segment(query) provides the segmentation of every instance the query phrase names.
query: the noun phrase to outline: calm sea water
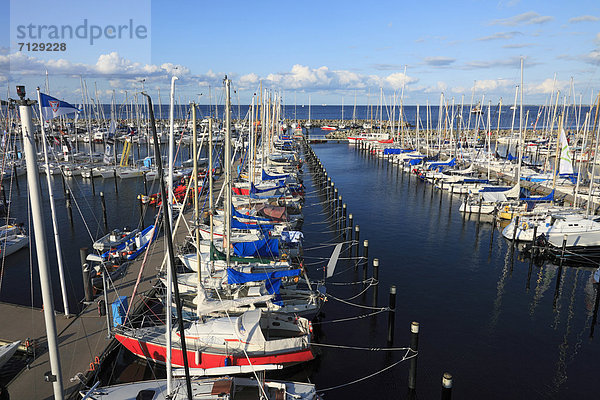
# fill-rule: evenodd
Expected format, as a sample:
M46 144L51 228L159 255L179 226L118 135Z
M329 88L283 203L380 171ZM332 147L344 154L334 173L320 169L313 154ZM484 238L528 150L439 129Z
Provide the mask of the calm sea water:
M387 306L390 285L398 287L394 347L409 346L411 320L421 323L419 350L417 396L426 399L439 397L441 377L446 370L454 375L454 397L459 398L483 398L580 399L595 398L596 368L600 347L594 333L596 291L589 268L564 267L560 276L556 265L535 266L520 260L518 249L513 250L488 220L462 216L458 211L459 200L386 165L380 166L347 144L321 144L313 146L361 229L361 240L369 239L369 255L380 259L380 283L377 306ZM328 291L336 297L348 300L353 306L331 299L323 308L322 324L315 324L319 342L332 345L372 348L386 347L387 314L345 322L327 323L333 320L367 314L373 310L357 307L372 305L372 287L363 296L361 285L340 285L362 280L362 267L355 273L353 260L340 260L334 277L329 280ZM70 224L65 208L61 178L54 175L53 185L57 199L59 224L64 247L71 307L75 308L83 296L78 248L91 245L92 238L103 234L100 198L92 194L89 182L80 178L68 179L83 216L73 207L74 225ZM402 358L403 352L367 351L342 348L322 348L320 357L313 363L288 373L285 377L314 382L320 390L346 384L381 370ZM305 263L311 277L318 279L335 243L342 239L328 222L310 173L305 166L304 173L307 196L304 209ZM29 263L29 250L23 250L6 259L0 292L0 300L40 306L38 275L35 264ZM408 363L404 363L364 381L326 392L326 399L373 398L406 398ZM144 191L142 180L119 181L119 194L115 194L113 181L96 179L96 192L105 191L110 228L136 225L139 217L135 196ZM155 375L142 362L122 351L115 355L114 379L118 380L118 372L149 377ZM25 222L28 214L25 178L21 176L18 189L13 183L12 215ZM56 308L62 310L57 276L54 272L53 280ZM55 266L53 243L48 241L51 265ZM47 234L52 231L49 217L46 222ZM147 225L155 215L152 211L145 220ZM45 211L49 216L49 205L44 202Z
M352 105L317 105L311 105L310 110L308 105L284 105L282 112L284 118L294 120L308 120L310 115L310 120L327 119L336 120L343 119L350 122L354 116L358 120L372 120L398 121L400 117L400 110L398 106L393 112L391 107L384 107L381 112L378 106ZM513 125L517 130L519 126L519 109L511 110L509 105L503 104L501 108L498 103L490 105L490 119L492 128L510 129ZM459 104L454 106L455 126L458 118L462 118L462 126L473 128L487 126L488 112L488 103L482 107L482 114L471 114L471 105L464 105L461 113ZM523 122L524 126L541 128L548 119L548 107L537 105L523 105ZM104 104L99 112L91 111L94 118L99 114L101 118L110 119L112 114L115 119L136 118L136 107L131 105L122 105L114 107L111 115L111 105ZM582 126L590 106L568 107L565 111L561 106L556 113L566 115L565 126L570 129ZM420 105L418 116L421 128L428 125L433 128L437 128L440 115L439 110L439 105L430 105L429 110L429 117L426 105ZM217 106L199 105L199 118L209 116L223 118L225 107L221 105ZM407 105L403 107L403 119L415 127L417 120L417 105ZM231 109L233 119L248 118L250 106L233 104ZM175 118L180 119L191 119L190 108L186 105L176 105L175 110ZM154 104L154 112L157 119L169 119L169 106ZM442 125L451 123L451 118L447 116L452 114L452 105L443 106ZM147 106L140 104L137 108L138 117L142 119L147 115ZM86 113L81 113L80 118L84 117ZM6 106L0 109L5 112Z
M459 199L433 189L428 185L385 165L377 167L375 162L345 144L318 144L313 147L360 227L361 239L369 239L369 255L380 259L380 285L378 305L387 306L389 286L396 285L398 289L395 346L409 346L411 321L419 321L421 328L419 347L417 396L424 399L439 398L442 374L447 371L454 376L454 397L496 399L518 398L541 399L570 399L597 398L595 384L597 359L600 355L600 345L593 333L596 289L591 280L592 269L564 267L560 276L556 265L531 266L527 260L520 261L518 249L513 250L489 221L474 216L466 217L458 212ZM344 384L382 369L401 358L401 353L373 352L329 348L324 350L311 379L320 388ZM377 317L348 322L322 325L321 343L368 347L385 347L388 320L384 314ZM406 362L369 380L327 393L327 399L368 398L406 398L408 367ZM314 229L314 233L306 233L306 248L335 239L331 235L318 234L321 205L308 205L305 209L307 219L305 230ZM325 307L325 320L363 314L368 311L330 300ZM340 298L349 298L360 292L358 288L329 286L329 292ZM336 277L336 281L351 282L363 277L351 269ZM370 290L364 298L360 296L351 302L370 304ZM317 198L307 199L307 204L318 202ZM316 253L307 251L308 258Z
M91 180L80 177L64 178L64 185L60 175L51 175L51 182L55 199L59 232L62 248L69 305L71 311L77 311L84 294L83 289L79 249L86 246L91 253L93 241L107 233L104 225L100 192L104 192L107 211L107 220L108 230L138 227L140 220L139 204L137 196L146 192L142 177L123 180L117 178L118 194L115 188L115 179L94 178L95 194L92 189ZM41 307L41 296L34 239L30 234L33 246L20 250L4 259L0 276L0 301L37 307ZM55 250L46 175L39 174L40 181L48 252L53 283L53 293L56 310L63 311L62 301ZM26 174L13 181L4 180L2 184L10 201L9 217L25 225L27 232L33 232L28 222L29 210ZM67 211L64 187L72 192L72 205L73 223L71 223ZM145 227L153 223L156 215L156 208L150 206L144 216ZM139 145L135 144L132 153L136 159L146 157L146 144ZM189 158L189 148L182 147L176 160L176 165ZM149 194L159 192L158 180L152 181L148 180L147 185ZM80 151L86 152L86 146L79 143ZM101 151L102 145L96 145L96 151ZM161 149L165 155L167 146L163 145ZM116 149L121 153L121 148Z

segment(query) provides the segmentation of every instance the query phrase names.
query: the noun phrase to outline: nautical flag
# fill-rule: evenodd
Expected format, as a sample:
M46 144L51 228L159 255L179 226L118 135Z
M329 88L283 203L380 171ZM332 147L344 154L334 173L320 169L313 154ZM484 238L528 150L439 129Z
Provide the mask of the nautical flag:
M40 104L42 112L42 116L44 120L48 120L67 114L80 111L78 108L66 102L57 99L46 94L40 93Z

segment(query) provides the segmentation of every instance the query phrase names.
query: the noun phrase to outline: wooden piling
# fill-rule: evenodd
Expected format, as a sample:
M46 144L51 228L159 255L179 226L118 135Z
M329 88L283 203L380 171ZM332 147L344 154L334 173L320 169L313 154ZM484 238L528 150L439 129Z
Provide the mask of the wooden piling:
M67 189L66 192L66 197L65 202L66 200L66 206L70 222L73 224L72 208L71 203L71 194L69 189Z
M394 338L395 324L395 318L396 296L396 285L391 285L389 292L389 301L388 324L388 331L387 340L388 346L393 345Z
M88 253L88 248L84 247L80 249L80 263L82 267L83 286L84 290L85 298L85 302L90 303L93 301L93 296L91 280L91 266L87 262L86 258Z
M372 274L373 278L373 294L372 303L373 307L376 307L377 303L378 296L379 278L379 259L374 257L373 262L373 270Z
M367 278L368 268L369 259L368 258L368 252L369 242L368 240L364 240L363 245L363 282L366 282Z
M116 169L117 168L113 169L113 173L115 189L115 193L118 194L118 189L117 176Z
M408 386L409 390L414 391L416 390L417 364L418 355L414 355L410 360L409 369ZM417 354L418 350L419 322L411 322L411 334L410 349Z
M103 215L103 220L105 229L109 228L108 227L107 220L107 214L105 200L104 194L101 190L100 195L101 203Z
M360 226L357 224L355 227L355 247L356 251L355 256L355 270L357 270L358 265L359 261L360 243Z
M444 400L451 400L451 395L453 383L453 379L451 374L447 372L446 371L443 375L442 380L442 384L441 399Z

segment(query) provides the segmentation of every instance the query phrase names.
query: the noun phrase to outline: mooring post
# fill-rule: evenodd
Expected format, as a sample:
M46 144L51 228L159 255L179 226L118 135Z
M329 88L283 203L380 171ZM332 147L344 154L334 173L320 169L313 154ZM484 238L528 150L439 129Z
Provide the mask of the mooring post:
M117 168L113 169L113 173L115 189L115 193L118 194L118 189L117 176L116 169Z
M146 174L148 173L144 172L143 173L142 177L143 175L144 192L145 195L148 196L147 177Z
M373 262L373 284L374 288L373 293L373 299L372 303L373 307L376 307L377 303L378 294L379 280L379 259L374 257Z
M340 194L338 197L336 209L336 219L337 219L340 226L341 228L342 210L342 197Z
M103 214L103 220L105 229L109 228L108 227L107 222L107 214L105 200L104 194L101 190L100 195L101 203Z
M333 215L334 207L333 209L333 204L335 201L337 197L337 188L335 188L335 185L333 181L332 181L330 185L331 188L329 201L328 206L330 209L330 211Z
M349 244L348 249L348 253L349 257L351 257L353 245L353 215L351 212L348 217L348 237Z
M93 168L90 168L90 175L92 190L93 195L95 196L95 183L94 179Z
M368 256L368 250L369 242L368 240L364 240L363 245L363 257L364 261L363 268L363 283L366 284L368 268L369 259Z
M451 395L453 383L453 379L451 374L447 372L446 371L443 375L442 380L442 384L441 399L444 400L451 400Z
M71 203L71 198L70 191L68 188L66 191L66 206L71 224L73 224L72 210Z
M334 193L334 195L332 199L331 209L333 217L333 218L337 223L337 205L338 193L338 189L336 188L335 187L333 195Z
M345 203L343 203L342 208L342 237L343 241L346 241L347 234L346 230L347 226L347 204Z
M5 190L4 185L2 185L1 189L2 193L2 197L5 210L8 210L8 205Z
M417 364L418 350L419 322L411 322L411 335L410 348L412 352L417 354L411 354L414 356L410 359L409 370L408 385L409 391L415 391L416 389Z
M63 190L63 194L67 193L66 192L66 186L64 174L61 168L61 175L60 173L62 184Z
M355 227L355 239L356 245L355 243L356 248L355 259L355 272L357 269L359 261L360 243L360 226L357 224Z
M514 217L513 237L513 239L512 245L514 246L514 245L517 240L517 231L519 223L519 217L518 215Z
M80 262L82 267L83 287L84 285L85 302L90 304L93 300L93 297L91 281L91 267L87 263L87 259L86 261L87 256L88 248L84 247L80 249Z
M141 195L138 195L137 197L139 205L140 221L139 223L141 228L139 229L142 230L144 229L144 223L143 208L143 204ZM161 199L163 200L163 204L166 203L167 200L165 199Z
M538 228L537 224L534 224L533 231L533 235L531 251L531 258L532 258L536 255L537 249L536 239L537 237L537 228Z
M388 333L387 340L388 346L392 346L394 338L395 322L395 317L396 295L396 285L391 285L389 292L389 301L388 324Z
M19 185L17 173L17 168L16 163L13 162L13 180L15 181L17 189L19 189Z

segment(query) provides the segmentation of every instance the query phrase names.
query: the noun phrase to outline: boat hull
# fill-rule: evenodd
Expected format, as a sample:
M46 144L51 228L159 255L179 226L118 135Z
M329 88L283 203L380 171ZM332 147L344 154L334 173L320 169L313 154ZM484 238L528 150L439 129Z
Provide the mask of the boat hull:
M289 366L313 360L315 356L310 348L304 349L287 353L281 353L265 355L253 355L249 353L247 358L243 353L239 355L230 355L203 351L187 350L187 356L188 364L190 368L198 368L207 369L228 366L257 365L276 364L285 366ZM117 333L115 337L121 344L134 354L142 358L154 361L161 364L165 364L166 360L166 347L160 344L157 344L126 336ZM184 367L184 362L183 353L181 349L176 347L172 347L171 356L171 364L175 367Z

